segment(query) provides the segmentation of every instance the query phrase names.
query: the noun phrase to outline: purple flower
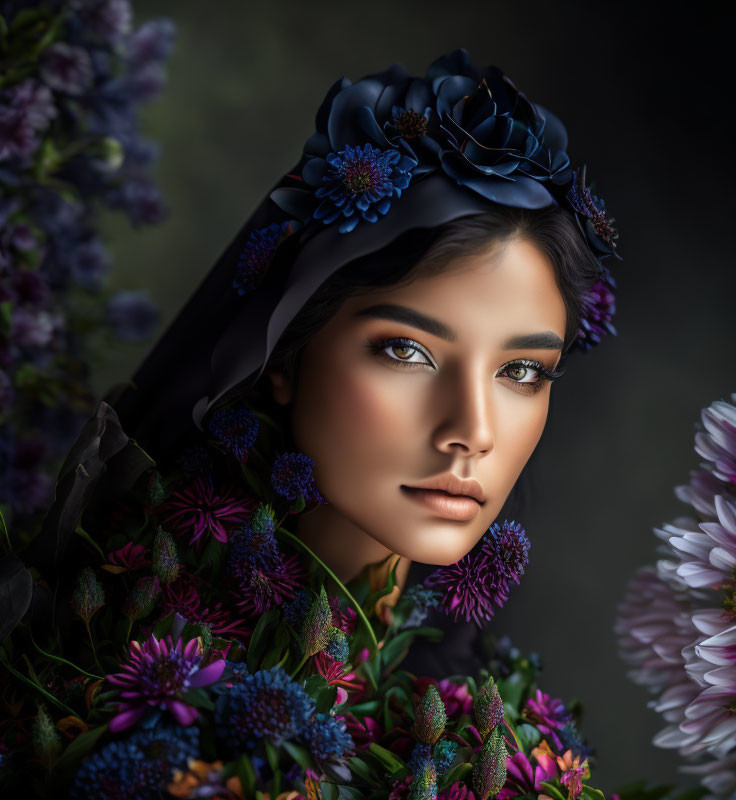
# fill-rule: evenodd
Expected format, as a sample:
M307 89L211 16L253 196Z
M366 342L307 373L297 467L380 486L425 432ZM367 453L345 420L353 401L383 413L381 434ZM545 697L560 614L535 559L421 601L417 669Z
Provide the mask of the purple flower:
M328 224L343 216L339 228L340 233L350 232L357 225L361 218L369 222L376 222L379 214L388 214L393 196L399 197L411 180L411 169L417 165L416 160L395 150L381 150L366 143L355 147L348 144L340 152L327 154L326 159L314 158L307 162L303 171L304 181L317 188L314 196L322 201L313 212L313 218Z
M572 183L567 195L567 199L576 214L576 218L582 232L598 253L606 255L615 252L618 233L614 225L615 220L607 215L605 201L594 195L586 185L586 167L574 171Z
M312 477L312 470L314 466L313 460L298 452L288 452L277 456L274 461L271 478L271 484L278 494L292 501L302 496L307 500L314 500L318 502L325 502L319 493Z
M8 413L12 406L14 398L14 391L11 379L5 370L0 369L0 417L1 417Z
M508 597L505 592L506 584L495 571L492 563L486 554L481 552L474 555L468 554L451 566L441 568L430 575L425 581L426 587L439 590L443 595L439 606L448 616L454 611L456 621L461 614L466 622L473 621L479 626L493 617L496 608L502 607Z
M18 346L26 348L47 348L51 346L57 333L63 324L60 314L54 314L45 310L37 310L21 306L17 306L12 312L12 339Z
M220 678L225 666L224 659L216 661L201 669L201 642L197 639L190 640L185 647L181 638L174 645L170 636L160 640L152 635L143 645L136 641L130 642L130 656L122 672L106 676L108 681L121 688L121 696L126 699L118 706L118 714L109 722L109 730L114 733L124 730L137 722L149 708L168 709L180 725L191 725L198 716L197 710L182 700L182 696L190 689L203 687L212 684Z
M702 410L701 419L704 430L697 433L695 439L695 451L711 463L711 469L715 477L727 484L736 485L736 405L723 401L715 401L710 407ZM736 393L731 396L736 404Z
M154 224L163 220L167 213L167 209L163 202L159 191L151 180L142 176L130 177L121 185L105 193L105 200L110 208L123 210L128 216L133 226L138 227L144 224Z
M492 525L483 537L482 551L488 556L499 576L507 581L514 581L518 586L520 577L523 573L528 562L528 554L530 547L530 542L524 530L518 522L505 520L501 528L496 522Z
M541 782L552 781L557 777L556 763L552 757L542 755L540 762L534 767L529 759L523 752L519 752L507 756L506 763L507 778L504 786L496 796L496 800L504 800L521 795L536 795L540 793L545 793L545 788Z
M40 73L43 79L48 86L58 91L73 95L81 95L88 87L92 81L93 73L92 63L88 52L82 48L62 42L57 42L45 50L41 59Z
M168 59L173 45L174 36L176 32L176 26L170 19L162 18L148 21L141 25L130 37L127 41L127 50L126 55L128 62L132 65L144 65L151 62L162 62Z
M162 517L164 526L169 527L180 536L188 537L189 544L194 544L203 540L204 536L210 536L223 543L228 541L228 532L243 522L252 513L254 501L239 493L235 487L223 485L215 488L213 483L198 476L184 488L173 493L158 510Z
M233 282L233 286L240 295L244 295L257 287L263 278L279 245L296 230L297 223L293 221L286 221L281 223L275 223L252 232L246 244L239 255Z
M557 751L562 750L562 743L558 734L567 724L570 720L571 716L560 699L554 698L538 689L535 696L528 699L522 713L525 718L535 725L543 736L549 738Z
M281 563L282 557L275 540L273 514L270 507L260 504L254 512L249 522L239 528L231 538L228 557L231 569L239 573L251 569L271 570Z
M178 613L188 621L197 624L208 627L215 636L247 638L251 631L250 626L238 617L234 617L232 613L224 607L222 602L205 603L191 578L187 576L165 586L161 598L161 604L165 612L162 617L173 611Z
M38 141L33 128L26 115L17 109L0 106L0 162L9 159L17 158L24 159L30 157L38 147Z
M94 291L100 289L106 272L109 267L109 259L101 242L94 238L75 247L71 273L79 285L86 289Z
M58 111L54 103L53 96L48 87L30 77L10 88L10 105L23 113L28 124L36 131L42 131L47 128L51 120L57 117Z
M232 591L237 604L246 616L259 616L271 608L283 605L294 599L304 584L306 573L297 554L284 559L273 567L266 569L257 567L251 568L244 562L230 569L230 574L233 585Z
M230 450L241 463L245 464L248 459L248 451L255 443L259 429L259 420L253 412L245 408L230 408L219 411L213 415L209 425L210 432Z
M612 322L615 312L615 296L612 291L613 281L609 275L601 279L597 280L593 286L588 289L581 299L580 327L577 333L576 344L586 350L599 343L606 334L616 335L616 330Z
M129 0L93 0L84 5L80 11L80 15L84 22L86 30L103 40L112 43L116 42L126 35L130 33L132 25L132 11Z
M132 342L139 342L149 337L158 321L159 312L153 303L148 290L125 290L117 293L109 302L107 306L107 321L113 332L121 341Z

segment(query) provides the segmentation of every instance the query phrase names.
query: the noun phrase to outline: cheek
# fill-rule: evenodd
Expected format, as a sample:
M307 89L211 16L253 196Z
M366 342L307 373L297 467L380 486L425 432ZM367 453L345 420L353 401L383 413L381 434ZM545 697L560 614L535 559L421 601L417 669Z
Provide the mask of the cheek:
M503 416L498 427L497 445L498 455L506 468L505 484L509 492L537 445L545 427L548 413L549 395L547 390L544 397L534 398L521 398L507 402L503 409Z
M316 369L311 364L302 372L310 378L299 386L294 402L292 422L295 445L315 462L315 478L328 499L346 485L356 485L353 481L360 480L362 485L380 480L384 472L381 466L396 459L398 442L408 434L411 417L391 381L372 365L346 365L335 359L332 364Z

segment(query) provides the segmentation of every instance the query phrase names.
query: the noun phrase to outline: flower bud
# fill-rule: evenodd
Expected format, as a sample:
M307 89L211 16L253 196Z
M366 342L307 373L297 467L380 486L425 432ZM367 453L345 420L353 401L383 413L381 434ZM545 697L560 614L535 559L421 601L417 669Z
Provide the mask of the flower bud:
M476 727L483 739L504 719L503 703L492 676L480 687L473 700L473 715Z
M165 491L159 471L155 471L149 476L147 487L147 503L150 507L154 508L160 505L165 498Z
M134 586L124 604L123 613L133 622L143 618L150 614L154 607L160 593L160 586L158 578L154 576L139 579L135 586Z
M303 627L304 644L307 656L312 656L326 648L332 635L332 613L330 608L327 594L323 585L319 598L314 600L306 615Z
M70 604L73 610L87 625L91 618L104 604L104 590L91 567L86 567L79 573Z
M153 561L152 566L154 574L157 576L161 584L167 584L171 583L177 579L179 573L180 567L176 545L171 535L159 526L154 542L153 549Z
M428 759L423 761L418 768L412 780L409 796L409 800L436 800L437 796L437 774L435 765L432 760Z
M50 769L53 762L62 751L62 741L59 733L44 706L39 706L38 712L34 720L32 730L32 738L34 749L46 768Z
M474 765L472 774L473 790L477 800L486 800L500 791L506 781L506 762L507 752L501 728L496 726L487 738Z
M417 739L421 742L432 746L440 737L444 731L447 720L444 704L434 684L430 684L422 698L416 706L414 728Z

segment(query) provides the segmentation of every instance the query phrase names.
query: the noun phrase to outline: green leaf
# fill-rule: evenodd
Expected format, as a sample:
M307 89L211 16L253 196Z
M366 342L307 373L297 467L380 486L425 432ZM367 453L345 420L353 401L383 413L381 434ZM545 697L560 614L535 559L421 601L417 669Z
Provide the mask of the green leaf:
M338 787L334 783L330 783L325 781L326 782L322 782L320 786L323 800L338 800Z
M305 690L311 697L316 698L322 690L329 686L326 680L321 674L313 674L306 679L304 686Z
M427 627L406 630L401 632L382 648L381 653L385 671L390 671L394 668L402 661L414 638L418 636L424 636L427 640L436 642L441 640L444 635L442 629Z
M605 795L599 790L587 785L583 785L582 791L585 796L590 798L590 800L606 800Z
M328 713L332 708L334 706L337 695L337 686L328 686L319 693L316 702L316 708L319 713Z
M288 741L282 741L280 745L296 763L305 770L310 768L314 769L314 764L308 751L304 748Z
M547 793L555 800L567 800L567 797L560 792L558 788L551 783L546 781L542 781L541 785L547 789Z
M249 757L244 754L237 760L235 771L241 781L245 796L248 797L253 796L255 791L256 777L253 766Z
M522 742L523 748L525 751L529 750L539 742L541 737L540 732L533 726L525 723L520 725L516 728L516 732Z
M373 742L368 746L368 752L372 755L390 772L392 776L407 770L406 766L403 761L390 751Z
M74 765L76 761L80 760L91 751L102 735L106 732L108 728L107 724L99 727L90 729L75 738L64 751L58 760L55 765L56 768Z
M202 688L193 688L184 693L183 698L185 702L195 707L213 711L215 707L214 703L211 699L206 691Z
M355 787L340 785L338 788L338 800L364 800L365 795Z
M453 783L465 780L472 772L472 764L467 762L458 764L442 776L440 783L440 788L444 788L453 784Z
M248 649L246 661L249 671L254 672L257 670L259 662L268 645L268 638L264 635L269 628L276 623L280 615L279 610L273 607L264 613L260 618L252 634Z
M279 765L279 755L277 749L270 740L264 739L263 741L267 760L273 772L277 772Z
M365 761L357 757L353 757L349 759L348 764L351 772L357 775L368 783L372 783L376 777L373 771Z

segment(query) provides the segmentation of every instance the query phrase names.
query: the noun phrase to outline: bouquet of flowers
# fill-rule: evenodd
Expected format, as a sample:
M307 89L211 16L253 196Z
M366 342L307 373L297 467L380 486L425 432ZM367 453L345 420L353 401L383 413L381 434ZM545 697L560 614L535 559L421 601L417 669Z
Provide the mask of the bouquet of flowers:
M214 797L227 798L392 798L484 799L531 795L560 800L604 797L588 784L592 754L579 735L573 712L537 687L538 662L500 644L480 674L437 680L412 674L401 665L414 639L440 640L442 631L425 623L431 613L447 613L479 624L491 618L525 570L530 542L518 522L494 523L474 552L408 590L386 615L380 604L395 588L396 564L379 580L371 567L346 585L288 529L294 516L323 501L312 478L312 462L303 454L283 450L279 425L244 406L215 413L207 433L185 443L169 462L157 464L124 433L112 408L103 402L76 442L60 473L55 500L38 537L19 555L10 551L0 563L2 714L0 721L0 787L27 795L82 798Z

